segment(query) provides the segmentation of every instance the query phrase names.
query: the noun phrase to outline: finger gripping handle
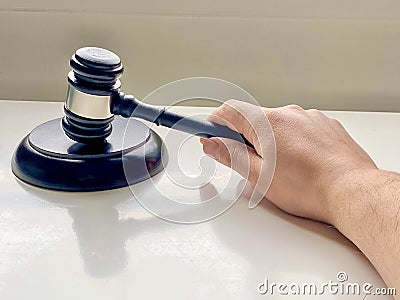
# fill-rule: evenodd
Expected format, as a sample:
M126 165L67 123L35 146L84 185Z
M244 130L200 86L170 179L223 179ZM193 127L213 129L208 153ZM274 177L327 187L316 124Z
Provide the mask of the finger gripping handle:
M242 135L226 126L202 120L195 118L184 116L171 112L164 110L164 112L157 118L156 122L157 124L181 131L198 136L207 138L216 137L228 138L234 140L238 141L247 145L248 146L253 147L253 145Z
M153 123L198 136L207 138L216 137L228 138L245 144L250 147L254 148L252 144L242 135L226 126L221 125L191 117L177 114L173 112L167 111L165 107L156 106L140 102L131 95L126 95L122 92L118 92L113 100L112 112L117 115L120 115L124 117L135 117L143 119Z

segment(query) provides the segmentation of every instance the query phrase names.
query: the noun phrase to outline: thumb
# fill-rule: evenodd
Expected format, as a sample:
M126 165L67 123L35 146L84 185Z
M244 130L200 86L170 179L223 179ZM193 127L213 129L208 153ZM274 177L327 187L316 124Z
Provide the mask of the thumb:
M203 145L203 149L204 153L209 155L219 162L233 169L246 179L254 186L255 186L259 178L261 169L262 159L256 152L255 150L240 142L225 138L213 138L207 139L201 138L200 141Z

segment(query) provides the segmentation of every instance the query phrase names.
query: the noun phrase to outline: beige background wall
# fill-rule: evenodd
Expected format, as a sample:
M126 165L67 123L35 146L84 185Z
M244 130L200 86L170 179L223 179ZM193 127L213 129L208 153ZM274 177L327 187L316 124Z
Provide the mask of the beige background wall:
M159 86L173 80L193 76L207 76L220 78L234 82L252 93L258 101L267 106L276 106L291 103L323 109L348 110L400 111L400 2L396 0L294 0L215 1L210 0L196 1L142 1L122 0L112 1L78 0L62 1L42 0L32 1L0 0L0 99L64 101L69 58L76 48L92 45L108 48L119 54L125 66L123 81L124 90L130 92L141 98ZM170 104L167 98L162 104Z

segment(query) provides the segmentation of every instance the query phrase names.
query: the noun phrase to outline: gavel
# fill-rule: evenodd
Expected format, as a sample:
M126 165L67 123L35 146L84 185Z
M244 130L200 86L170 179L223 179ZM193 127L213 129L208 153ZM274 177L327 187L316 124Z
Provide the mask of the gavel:
M68 75L68 88L67 97L64 108L65 115L62 120L62 127L67 136L78 143L94 145L104 143L112 131L112 122L116 114L126 118L133 117L143 119L158 125L164 126L205 138L220 137L232 139L253 147L241 134L225 126L191 117L177 114L169 111L164 107L149 105L138 100L132 95L127 95L120 91L121 85L120 78L124 69L120 59L115 53L105 49L94 47L85 47L77 50L70 59L71 70Z

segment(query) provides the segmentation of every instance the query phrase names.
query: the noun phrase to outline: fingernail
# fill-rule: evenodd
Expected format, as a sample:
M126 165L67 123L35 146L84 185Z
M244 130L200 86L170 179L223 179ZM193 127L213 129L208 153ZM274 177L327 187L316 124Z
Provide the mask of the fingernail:
M200 138L200 143L203 144L205 144L203 143L207 140L205 138L201 137Z
M219 144L212 140L208 139L204 141L203 146L204 153L210 156L214 159L217 160L219 159Z

